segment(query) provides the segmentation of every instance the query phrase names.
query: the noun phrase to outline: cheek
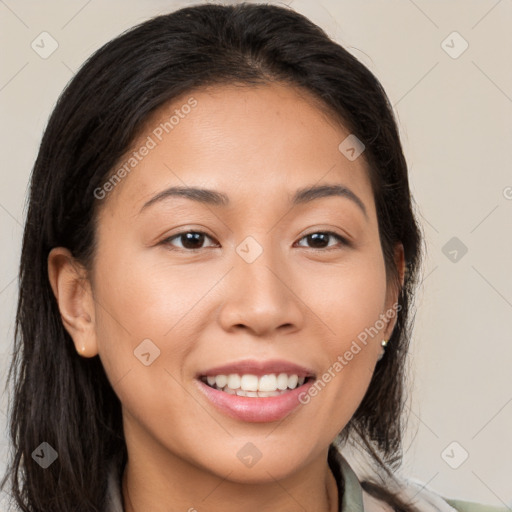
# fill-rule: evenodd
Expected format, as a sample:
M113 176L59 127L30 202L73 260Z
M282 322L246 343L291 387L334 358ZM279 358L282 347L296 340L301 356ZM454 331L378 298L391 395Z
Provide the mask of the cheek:
M95 316L100 358L113 388L123 406L123 414L132 419L131 428L138 428L143 425L145 429L158 428L164 431L171 425L178 429L176 411L189 410L188 416L192 419L201 413L190 407L190 401L182 389L183 374L183 364L194 345L193 334L197 328L194 323L193 307L212 285L207 282L198 287L190 286L191 276L180 270L159 267L122 248L116 252L113 247L104 249L103 259L98 258L95 288L97 297ZM178 439L185 439L191 429L184 426Z
M378 250L372 252L360 253L348 261L339 271L323 276L317 274L314 287L310 287L310 295L308 299L320 321L318 325L322 332L319 338L324 340L322 346L327 362L323 378L330 390L330 397L333 403L344 404L336 409L341 416L340 423L348 421L362 399L371 379L374 369L377 355L380 351L382 337L381 332L385 326L380 316L384 311L386 292L386 279L384 262Z
M379 319L379 315L384 312L386 293L386 279L384 262L377 248L373 251L353 253L342 265L309 272L304 273L309 276L315 275L313 285L310 277L303 282L304 294L307 298L307 302L318 317L324 328L331 333L329 346L331 351L344 351L350 343L363 333L375 325ZM380 322L378 326L383 327Z
M215 295L214 288L226 271L208 262L201 264L170 264L163 251L156 249L138 251L126 246L105 244L102 254L98 254L95 284L96 308L96 331L101 359L110 378L114 381L124 376L128 370L141 366L140 355L150 352L149 359L156 361L150 365L167 369L179 380L183 380L183 363L196 345L196 340L211 318L201 313ZM154 383L154 389L161 387L153 373L144 373L140 377Z
M127 249L118 260L118 264L110 264L106 258L97 273L104 278L97 283L98 296L102 299L109 313L106 319L108 326L119 332L124 338L129 332L133 339L150 337L161 338L171 336L183 319L187 318L188 325L193 315L186 316L218 279L211 271L203 273L191 265L170 265L165 263L165 259L150 258ZM109 260L116 260L112 251ZM105 318L104 312L100 309L100 314Z

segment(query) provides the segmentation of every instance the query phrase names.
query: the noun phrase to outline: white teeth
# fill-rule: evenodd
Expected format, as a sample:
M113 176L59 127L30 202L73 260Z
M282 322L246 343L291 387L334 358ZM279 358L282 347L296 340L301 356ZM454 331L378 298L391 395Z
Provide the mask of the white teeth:
M276 396L296 387L303 385L306 379L305 377L300 377L296 374L289 375L284 372L279 374L267 374L260 377L252 374L230 374L228 375L222 374L214 376L207 376L206 381L210 386L226 392L230 394L235 394L239 396L260 397Z
M288 375L284 373L282 373L278 375L277 380L277 389L282 390L283 390L287 389L288 385Z
M241 377L241 386L242 390L249 391L257 391L258 389L258 384L259 380L257 376L255 375L246 374Z
M217 375L215 378L215 383L218 388L222 388L225 386L226 386L228 380L226 375Z
M277 379L275 375L276 374L270 374L268 375L264 375L260 377L259 381L258 390L261 391L266 392L271 391L275 391L277 387Z
M227 387L225 387L222 391L226 392L230 394L235 394L242 397L270 397L277 396L285 392L283 391L274 391L266 392L262 391L254 392L250 391L246 391L239 389L235 391Z
M237 374L231 374L228 376L228 380L227 384L231 389L235 390L239 388L240 388L241 380L240 376Z
M270 397L277 396L283 393L282 391L267 391L269 392L262 391L258 391L258 396L261 397Z

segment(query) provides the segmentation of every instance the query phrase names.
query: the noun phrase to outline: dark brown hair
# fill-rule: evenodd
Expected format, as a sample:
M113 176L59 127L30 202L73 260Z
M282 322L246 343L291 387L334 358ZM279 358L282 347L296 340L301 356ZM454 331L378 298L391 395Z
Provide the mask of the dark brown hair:
M52 247L66 246L77 260L89 269L95 252L95 228L99 203L93 192L104 183L134 141L149 116L166 103L191 90L214 84L263 84L277 81L306 89L352 133L366 145L363 156L369 170L377 213L380 238L388 276L393 283L400 283L394 259L394 244L403 243L407 270L399 296L400 312L384 357L377 364L371 383L358 409L338 437L339 442L358 436L379 467L391 475L402 459L402 446L405 363L411 328L410 310L419 267L421 237L412 209L407 167L391 105L379 81L364 65L307 18L289 8L270 5L241 3L233 6L206 4L192 6L150 19L107 43L89 58L66 87L54 109L44 133L31 177L28 213L23 238L13 360L8 374L14 390L9 429L13 446L12 461L2 485L12 476L12 495L23 512L101 511L105 497L108 460L126 452L120 403L107 378L99 358L80 358L64 326L48 280L47 257ZM43 440L58 449L59 461L42 472L30 455ZM396 510L413 510L375 482L365 482L362 487L391 503Z

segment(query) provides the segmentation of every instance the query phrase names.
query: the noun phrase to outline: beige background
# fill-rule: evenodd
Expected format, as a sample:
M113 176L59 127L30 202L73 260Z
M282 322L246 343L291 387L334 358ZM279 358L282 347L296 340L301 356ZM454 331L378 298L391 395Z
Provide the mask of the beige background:
M512 314L512 159L509 152L512 140L512 6L511 0L488 1L366 0L296 1L290 4L324 28L377 75L394 105L410 170L410 181L428 246L422 285L416 301L418 308L410 358L411 375L410 423L406 438L403 474L418 479L443 495L512 506L512 337L510 329ZM82 63L97 48L126 29L150 17L195 2L151 1L28 1L0 0L1 67L0 72L1 163L0 168L0 376L3 384L12 346L13 324L17 293L17 276L27 183L46 121L62 89ZM48 59L42 59L30 46L43 30L49 32L60 46ZM457 246L445 245L454 237L468 248L463 257ZM6 394L2 396L0 427L5 430ZM0 437L0 461L6 459L6 434ZM458 52L466 40L469 47L454 59L444 51ZM461 461L466 451L470 457L456 469L451 468Z

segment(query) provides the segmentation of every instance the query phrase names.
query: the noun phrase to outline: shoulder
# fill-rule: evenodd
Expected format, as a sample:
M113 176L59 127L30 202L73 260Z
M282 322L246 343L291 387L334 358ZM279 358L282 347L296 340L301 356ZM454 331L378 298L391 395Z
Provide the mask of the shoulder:
M424 483L416 479L408 479L404 478L402 481L403 490L402 488L403 497L411 500L411 502L417 506L420 512L426 511L467 512L504 512L510 509L500 507L496 507L480 503L450 498L441 495Z
M480 503L451 498L444 497L422 482L415 479L397 478L394 489L396 493L402 500L411 504L417 512L510 512L510 508L492 506ZM381 500L375 498L363 490L362 495L364 507L364 512L394 512L393 507Z
M503 512L510 511L510 508L504 507L499 507L487 505L479 503L455 499L445 498L445 501L450 504L453 508L459 512Z
M504 507L499 507L452 498L444 497L431 488L425 483L415 478L408 478L395 472L392 477L377 475L375 471L368 472L363 466L358 465L357 457L355 461L355 472L337 446L332 445L329 451L329 464L337 480L343 482L341 489L343 496L343 502L340 506L340 511L361 512L394 512L393 506L381 499L376 498L368 492L373 487L364 484L373 481L396 497L402 502L409 504L410 508L417 512L511 512L512 508ZM376 475L380 477L375 480Z

